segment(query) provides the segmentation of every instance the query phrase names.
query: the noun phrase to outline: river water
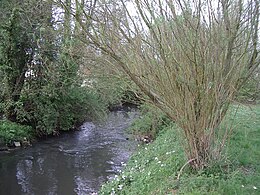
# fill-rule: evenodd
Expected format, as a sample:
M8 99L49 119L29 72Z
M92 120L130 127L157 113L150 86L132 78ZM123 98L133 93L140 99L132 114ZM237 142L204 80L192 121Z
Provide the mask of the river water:
M91 122L87 122L82 125L81 130L74 133L70 133L64 134L59 137L51 138L41 141L26 149L21 149L13 151L9 153L0 153L0 195L17 195L21 194L32 195L74 195L72 194L87 195L98 191L103 182L107 181L111 177L119 172L122 168L122 164L126 162L137 144L132 141L127 140L127 135L124 131L138 115L139 112L133 111L121 111L111 112L105 122L99 124L95 124Z

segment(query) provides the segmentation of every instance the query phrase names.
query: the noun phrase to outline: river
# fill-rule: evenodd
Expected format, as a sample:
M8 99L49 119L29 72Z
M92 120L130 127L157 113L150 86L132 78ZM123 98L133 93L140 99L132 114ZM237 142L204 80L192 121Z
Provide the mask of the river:
M65 133L58 137L49 138L34 144L30 148L14 150L8 153L0 153L0 195L17 195L21 194L32 195L74 195L72 194L87 195L97 192L101 185L116 174L122 169L122 165L126 162L135 148L136 143L127 139L127 135L124 130L129 127L134 118L138 117L138 112L132 110L130 111L123 110L110 113L106 121L102 123L96 124L88 121L81 126L81 130L71 133Z

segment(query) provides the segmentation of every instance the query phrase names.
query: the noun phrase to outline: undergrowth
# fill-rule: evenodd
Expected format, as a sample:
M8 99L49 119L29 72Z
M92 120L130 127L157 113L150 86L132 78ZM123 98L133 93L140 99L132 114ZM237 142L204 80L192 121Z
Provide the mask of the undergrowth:
M10 144L13 141L23 141L25 137L28 140L32 139L34 135L32 128L29 126L22 125L12 122L3 120L1 121L0 122L0 139L4 141L6 144Z
M204 170L197 172L192 171L187 165L180 176L180 180L178 182L177 177L181 168L186 162L184 153L182 149L181 144L177 138L178 127L172 124L164 128L159 134L156 140L152 143L141 147L129 161L122 173L102 186L100 193L104 195L111 194L142 195L189 194L195 195L210 194L240 194L244 195L260 194L260 105L251 108L239 105L239 109L236 105L230 110L222 128L227 124L233 124L233 134L227 147L226 146L225 157L222 161L216 162ZM235 117L232 113L236 113Z
M171 122L171 120L157 108L151 107L152 106L146 104L142 104L139 108L140 110L141 116L133 122L133 124L128 128L128 132L138 137L139 136L150 136L153 140L159 133L159 132L169 125Z

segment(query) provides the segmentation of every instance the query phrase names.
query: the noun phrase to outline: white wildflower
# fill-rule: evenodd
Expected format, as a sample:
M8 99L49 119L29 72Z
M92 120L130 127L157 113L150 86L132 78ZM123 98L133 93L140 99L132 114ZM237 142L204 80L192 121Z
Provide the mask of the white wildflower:
M258 188L255 186L253 186L253 189L256 190Z
M243 188L246 186L242 185L240 186Z
M119 185L118 186L118 190L122 190L123 189L123 185L121 184Z
M115 191L113 187L112 190L112 191L110 195L115 195Z

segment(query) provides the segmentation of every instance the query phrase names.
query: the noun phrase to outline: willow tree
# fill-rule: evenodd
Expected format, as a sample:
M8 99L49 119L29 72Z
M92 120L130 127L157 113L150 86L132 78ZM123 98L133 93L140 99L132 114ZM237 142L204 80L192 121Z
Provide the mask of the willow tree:
M107 61L111 64L115 65L133 81L147 97L149 101L168 115L182 130L186 142L184 146L188 162L195 170L207 166L210 161L218 158L230 129L226 129L222 133L219 126L227 112L229 106L237 91L259 64L259 4L258 0L218 0L214 1L200 0L157 0L107 1L98 2L93 0L92 4L87 1L84 8L84 22L78 20L87 38L87 43L91 44L108 56ZM86 5L94 5L92 7Z

